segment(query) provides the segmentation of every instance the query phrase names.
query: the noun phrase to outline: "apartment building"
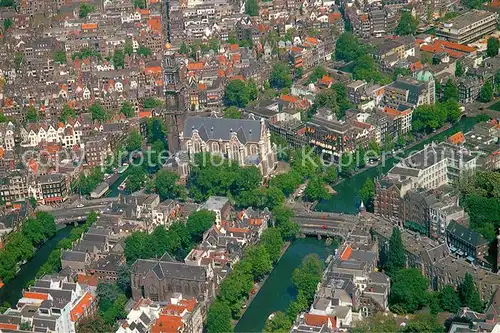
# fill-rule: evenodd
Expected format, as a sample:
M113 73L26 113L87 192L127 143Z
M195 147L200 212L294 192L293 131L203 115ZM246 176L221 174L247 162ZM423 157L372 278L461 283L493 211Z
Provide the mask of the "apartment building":
M386 105L392 108L397 108L402 104L414 108L423 104L435 104L435 82L432 73L425 71L417 73L417 79L405 77L400 77L394 82L385 87L385 93L384 97Z
M437 31L437 35L450 41L462 44L465 44L473 42L488 34L493 33L496 29L496 24L498 16L498 13L481 10L473 10L467 12L464 14L450 20L442 25Z
M64 174L56 173L58 174L51 174L40 176L38 181L39 181L40 192L45 204L50 204L55 203L62 202L66 200L69 194L70 190L70 186L68 177Z
M446 143L437 144L433 142L420 151L402 160L389 171L388 177L403 180L409 180L412 184L412 188L434 189L458 178L461 172L468 170L472 171L476 169L477 156L473 156L468 150Z

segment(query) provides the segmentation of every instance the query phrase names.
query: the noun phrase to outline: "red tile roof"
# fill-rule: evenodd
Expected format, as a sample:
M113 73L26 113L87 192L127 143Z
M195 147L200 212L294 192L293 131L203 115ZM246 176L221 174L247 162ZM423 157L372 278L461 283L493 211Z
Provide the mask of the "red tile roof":
M150 29L154 31L161 32L162 29L161 24L160 18L150 18L147 23Z
M192 71L195 70L202 70L204 67L204 63L202 62L193 62L188 64L188 70Z
M75 322L76 321L84 315L86 310L91 307L92 304L94 300L93 296L87 292L84 295L76 305L71 311L70 313L71 321Z
M289 95L282 95L281 94L280 99L286 102L292 103L296 103L300 100L297 97Z
M77 278L77 282L80 284L97 287L96 286L98 285L98 280L96 276L92 275L78 274Z
M151 333L176 333L180 331L184 325L181 317L178 316L164 315L162 313L151 328Z
M23 297L26 298L42 300L48 300L48 297L49 295L45 293L33 292L23 292Z
M96 23L85 23L81 25L81 29L84 30L94 30L98 29L98 24Z
M456 145L461 144L465 142L465 138L463 133L461 132L462 131L458 132L449 137L448 140L449 142Z
M344 249L341 255L340 259L343 260L348 260L350 257L352 253L352 249L348 244Z
M337 326L335 324L336 322L334 317L329 317L325 315L318 315L308 313L304 315L304 320L307 325L318 327L325 325L329 327L333 327Z

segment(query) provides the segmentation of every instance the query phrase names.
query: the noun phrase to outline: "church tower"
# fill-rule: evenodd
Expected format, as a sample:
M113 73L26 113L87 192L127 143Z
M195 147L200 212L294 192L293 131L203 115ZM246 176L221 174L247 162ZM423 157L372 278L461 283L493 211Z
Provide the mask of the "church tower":
M180 66L176 61L174 52L171 52L165 55L164 73L165 95L165 100L166 118L168 129L168 148L171 153L175 153L181 149L180 138L180 134L183 130L183 126L187 113L187 109L185 99L186 90L180 74Z

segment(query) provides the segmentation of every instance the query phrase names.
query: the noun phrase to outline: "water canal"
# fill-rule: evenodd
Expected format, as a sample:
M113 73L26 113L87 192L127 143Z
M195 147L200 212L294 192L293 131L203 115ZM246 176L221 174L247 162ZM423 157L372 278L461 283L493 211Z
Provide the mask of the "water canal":
M311 238L297 240L293 242L273 271L235 328L235 332L261 332L270 313L285 310L289 303L295 299L295 291L292 284L291 277L293 271L307 254L316 253L324 260L333 252L333 248L325 248L324 242ZM351 213L356 213L359 205L359 191L366 178L375 178L385 173L395 164L396 160L392 158L386 161L384 166L371 168L346 180L333 188L339 193L328 200L320 202L315 209L322 211ZM46 261L50 253L61 239L68 237L72 227L68 226L58 231L56 235L37 250L32 259L22 266L20 271L15 278L7 282L0 292L0 304L6 301L11 304L15 304L22 294L22 290L29 281L34 279L39 269ZM467 131L471 129L475 123L475 118L465 118L452 127L445 131L416 145L412 150L421 149L426 142L441 140L458 130ZM120 176L118 180L110 186L108 197L117 196L119 192L117 187L126 178L127 172Z
M296 296L291 277L293 270L300 265L301 260L309 253L316 253L323 259L333 252L332 248L328 249L324 247L324 242L311 238L299 239L294 242L283 256L235 328L235 332L262 332L268 316L273 312L286 310L288 304L294 300ZM338 194L333 196L328 200L321 201L316 207L316 211L341 212L348 214L354 214L358 211L359 203L359 191L367 178L375 178L387 173L397 161L396 158L390 158L381 166L371 168L346 180L334 187ZM464 118L452 127L414 146L406 152L422 149L424 145L432 141L441 141L452 134L459 130L467 132L476 124L475 118Z
M235 332L247 333L252 332L262 332L268 317L271 313L278 311L285 311L288 306L296 297L296 292L291 279L293 271L298 267L305 256L311 253L315 253L324 261L334 250L334 246L325 247L324 242L312 237L302 239L298 239L292 243L272 272L238 323L235 328Z
M316 207L316 211L334 212L352 214L357 212L360 204L359 191L367 178L376 178L388 172L397 162L397 158L390 158L385 160L384 165L371 168L348 179L335 186L334 190L339 194L331 196L330 199L321 201ZM459 130L466 132L470 130L476 123L475 118L464 118L458 123L446 130L432 137L427 139L408 150L414 151L422 149L424 145L432 141L441 141L453 134Z
M0 290L0 304L7 302L11 305L15 305L22 295L22 291L28 282L35 279L35 277L40 268L47 260L50 254L60 240L67 238L72 230L73 226L67 226L58 230L55 236L48 240L36 251L34 255L26 264L22 265L16 277L8 281Z

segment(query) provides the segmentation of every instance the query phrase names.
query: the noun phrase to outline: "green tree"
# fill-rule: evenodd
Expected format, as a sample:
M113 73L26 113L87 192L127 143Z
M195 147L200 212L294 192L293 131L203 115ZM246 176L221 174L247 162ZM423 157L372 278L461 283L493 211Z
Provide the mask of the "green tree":
M299 292L303 292L304 296L308 301L312 301L314 297L317 287L321 279L323 272L323 263L319 257L315 254L308 254L303 260L300 266L294 270L292 276L292 280L295 286Z
M40 117L38 112L36 108L32 106L29 106L26 110L26 115L25 117L27 122L36 122L40 120Z
M198 242L202 239L203 233L209 229L214 225L216 220L216 216L214 212L204 209L197 211L192 213L188 218L186 225L188 231L193 239Z
M224 118L235 119L241 119L241 111L235 106L230 106L224 110Z
M208 333L224 333L233 332L233 328L231 320L231 310L229 306L225 303L217 299L210 307L208 312L207 319L207 324L206 328Z
M14 63L16 70L19 70L24 61L24 53L20 52L16 52L14 56Z
M146 7L146 0L134 0L134 8L136 8L145 9Z
M371 178L367 178L364 183L361 189L360 190L360 198L363 203L364 201L364 203L366 207L371 209L373 205L373 201L375 194L375 184Z
M404 333L432 333L443 332L443 328L441 324L437 320L435 316L428 314L417 314L413 319L409 320L406 326L402 328L399 332Z
M375 332L373 333L382 332L397 332L399 328L396 322L393 317L387 316L381 312L378 312L375 316L371 316L357 323L356 326L352 328L352 333L358 333Z
M270 76L269 82L272 88L279 89L286 88L290 88L292 84L292 77L290 73L290 69L289 66L283 63L277 63L273 65L272 70Z
M76 118L76 111L72 108L69 105L65 104L61 113L58 118L61 122L65 123L67 122L69 118L74 119Z
M335 55L336 60L343 60L349 62L354 60L366 54L366 49L362 43L360 42L358 38L354 36L351 32L345 32L339 36L336 42Z
M123 50L119 49L115 49L113 55L113 63L116 69L117 68L122 68L122 70L125 66L125 54Z
M427 299L427 293L428 283L426 278L416 269L401 269L395 274L393 276L389 301L392 311L407 313L413 313L426 305Z
M177 184L178 179L179 179L178 175L170 171L166 170L161 170L156 173L154 180L155 188L155 192L159 195L161 200L172 199L180 198L184 196L185 189L181 186Z
M320 79L324 76L328 74L326 70L323 66L316 66L313 71L310 75L308 81L311 82L315 82Z
M289 333L292 325L292 322L283 312L279 311L274 314L274 315L272 319L268 319L266 322L263 332L268 333Z
M317 108L325 107L331 110L335 113L337 114L339 110L337 102L337 98L336 91L333 89L324 89L326 90L322 90L316 94L314 101L314 107Z
M453 287L453 286L449 285L445 285L439 292L438 295L439 303L442 310L447 312L456 313L460 307L461 303L457 293Z
M295 76L297 79L301 79L304 73L303 68L304 67L299 67L295 69Z
M491 119L490 116L484 113L479 115L476 118L476 122L480 123L481 122L485 122L490 120Z
M482 102L490 102L493 98L493 94L494 92L492 83L490 81L486 81L485 83L480 90L479 99Z
M266 250L266 249L262 244L257 246L252 246L247 249L245 256L246 261L250 263L251 267L251 272L253 276L255 281L259 281L267 274L271 271L272 267L272 262L269 255Z
M446 120L451 123L455 122L459 120L461 115L460 105L459 105L458 101L451 99L439 105L438 104L438 108L442 108L445 110L440 112L446 112L446 116L447 116Z
M152 109L162 105L162 103L158 98L151 96L152 97L148 97L143 100L143 108L146 109Z
M258 16L259 14L259 6L256 0L249 0L245 1L245 13L250 16Z
M338 178L337 167L333 165L328 167L327 167L324 172L323 177L326 182L331 185L335 183L336 182Z
M261 237L260 244L264 246L272 262L276 262L279 260L284 243L282 238L281 233L278 228L267 228L263 233Z
M126 182L126 189L128 193L131 193L135 192L139 190L143 187L147 177L143 167L139 166L134 166L129 169L128 176L128 178Z
M121 112L125 117L130 118L134 117L135 115L135 111L131 103L130 103L126 101L122 103Z
M165 123L162 119L157 117L152 117L154 118L149 118L147 124L147 140L149 143L153 143L159 141L165 142L165 138L167 134L167 129Z
M131 287L130 272L130 268L126 265L122 265L119 269L118 274L117 285L120 290L127 295L131 295Z
M249 91L247 86L244 81L236 79L229 82L226 86L224 96L224 101L225 105L230 106L235 106L243 108L247 105L250 100Z
M81 3L79 9L79 17L81 18L85 18L91 13L94 11L94 7L91 5L87 3Z
M459 92L457 84L456 84L450 77L446 83L444 90L444 97L445 101L450 100L459 101Z
M15 7L15 0L0 0L0 7Z
M111 332L113 328L106 324L103 319L99 314L96 314L91 316L86 316L79 320L76 326L76 330L80 333L94 333Z
M411 71L407 68L401 67L399 67L395 69L393 75L393 80L396 81L399 76L409 76L411 75Z
M459 298L462 306L468 307L474 311L482 312L483 308L483 304L479 295L479 293L473 278L471 274L467 272L465 275L464 279L457 289Z
M500 45L500 41L495 37L489 37L487 41L487 50L486 52L488 57L496 57L498 54L499 49Z
M416 19L412 16L410 12L406 11L402 12L401 17L395 32L399 35L414 35L416 32L418 25L418 23Z
M400 229L398 227L394 227L392 231L391 237L389 241L389 245L387 263L386 272L391 276L395 275L399 270L403 269L406 265L406 255L404 247L402 241Z
M94 102L89 108L90 113L92 114L92 118L95 120L102 121L106 120L108 117L107 113L106 112L99 102Z
M133 49L133 45L130 39L127 39L124 44L124 54L130 56L132 56L134 51Z
M126 146L127 150L131 152L140 149L142 145L142 137L137 129L133 129L129 134L126 141Z
M465 70L461 61L457 61L456 63L455 76L460 77L465 73Z
M189 54L190 51L188 46L183 42L182 43L179 50L180 53L185 55Z
M152 51L151 49L144 46L140 45L137 51L137 54L144 57L147 57L152 55Z
M54 61L57 63L61 64L65 64L66 62L66 54L64 50L57 50L54 55Z
M319 177L315 177L311 179L310 179L308 183L304 192L304 196L307 201L311 202L321 200L325 200L329 198L329 194L327 189L326 189L324 181Z
M377 141L374 139L373 139L369 141L368 146L368 150L367 154L368 156L379 157L381 153L381 148Z
M343 152L341 156L340 171L342 175L342 176L347 178L351 176L354 172L356 167L356 162L354 157L352 153L347 152Z

